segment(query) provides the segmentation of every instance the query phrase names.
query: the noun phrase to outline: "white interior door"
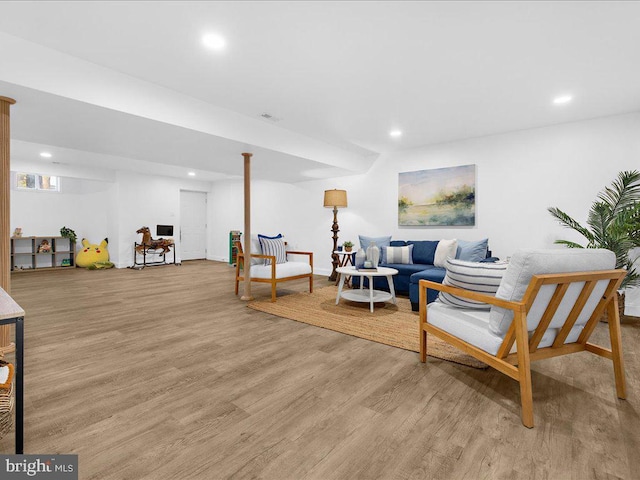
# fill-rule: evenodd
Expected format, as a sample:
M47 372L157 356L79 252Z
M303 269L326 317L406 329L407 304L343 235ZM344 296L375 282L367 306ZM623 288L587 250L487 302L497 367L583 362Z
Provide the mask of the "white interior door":
M185 260L202 259L206 258L206 224L207 194L203 192L181 191L180 202L180 208L181 230L180 234L181 246L181 259Z

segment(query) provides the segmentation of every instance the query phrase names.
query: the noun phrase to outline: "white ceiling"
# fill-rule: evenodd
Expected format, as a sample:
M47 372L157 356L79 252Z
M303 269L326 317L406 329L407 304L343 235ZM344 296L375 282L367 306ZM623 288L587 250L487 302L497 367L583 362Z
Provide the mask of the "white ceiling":
M640 2L239 2L0 2L0 31L245 116L273 129L273 124L258 118L265 111L281 119L276 126L315 141L324 142L355 158L370 159L383 152L640 110ZM286 182L350 173L363 167L343 170L312 154L291 155L248 139L246 143L112 110L30 89L16 92L17 101L30 103L13 121L13 134L18 140L201 170L233 175L241 174L241 150L251 148L257 158L262 155L264 171L256 172L257 178L268 178L276 170L287 171ZM226 37L229 47L222 53L209 52L200 45L202 33L217 31ZM70 113L65 121L55 122L43 109L43 104ZM562 107L550 104L553 96L570 92L575 101ZM405 133L400 139L391 139L387 133L397 127ZM20 86L0 83L0 96ZM0 82L7 79L0 64Z

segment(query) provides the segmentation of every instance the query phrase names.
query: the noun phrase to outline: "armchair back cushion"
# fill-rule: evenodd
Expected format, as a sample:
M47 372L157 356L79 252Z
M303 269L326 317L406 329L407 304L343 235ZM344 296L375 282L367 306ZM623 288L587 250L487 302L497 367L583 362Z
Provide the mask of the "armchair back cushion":
M616 258L612 251L602 249L550 249L548 250L521 250L514 253L496 294L497 298L513 301L521 301L534 275L578 272L615 269ZM540 290L527 316L527 330L532 331L537 327L552 297L555 286L546 284ZM584 282L570 284L550 324L550 328L558 328L562 326L582 289ZM513 318L513 311L493 306L490 313L489 328L493 334L504 337L510 326ZM604 292L609 280L603 280L598 282L576 322L574 328L582 326L587 322Z

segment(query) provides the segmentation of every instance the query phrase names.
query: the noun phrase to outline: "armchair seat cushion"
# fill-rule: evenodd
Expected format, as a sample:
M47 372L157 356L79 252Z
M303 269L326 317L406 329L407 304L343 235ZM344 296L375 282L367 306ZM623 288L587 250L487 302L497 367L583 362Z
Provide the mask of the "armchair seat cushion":
M470 309L463 309L445 304L437 300L427 305L427 319L428 323L485 351L491 354L496 354L504 339L492 333L489 328L490 311L486 310Z
M276 264L276 279L291 277L300 275L304 275L312 273L312 266L307 262L297 262L292 261L283 263ZM271 279L272 268L271 265L267 266L263 265L251 265L251 276L254 278L267 279Z
M438 300L426 306L428 312L427 319L428 323L495 356L503 342L504 338L493 333L490 328L490 310L464 309L458 307L447 305ZM551 346L560 329L556 328L548 328L540 341L539 348ZM578 338L585 325L577 325L571 329L565 343L574 343ZM516 351L515 342L511 353ZM529 332L530 337L533 332Z

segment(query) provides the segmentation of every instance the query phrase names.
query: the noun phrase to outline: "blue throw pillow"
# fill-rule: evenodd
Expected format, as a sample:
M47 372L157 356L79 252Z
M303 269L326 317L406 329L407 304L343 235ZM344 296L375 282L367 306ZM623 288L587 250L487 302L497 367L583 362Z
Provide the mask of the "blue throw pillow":
M273 239L282 238L283 236L281 233L275 236L268 236L260 234L258 234L258 239L262 238L269 239Z
M488 238L477 241L470 241L458 240L458 243L456 255L456 259L473 262L479 262L486 258L488 246Z
M434 263L435 252L438 245L439 241L408 241L407 244L414 244L412 256L414 265L415 264L433 265Z
M390 246L391 236L374 237L370 237L361 235L359 235L359 240L361 248L366 251L369 246L373 243L380 248L384 246Z
M406 241L402 240L391 240L390 245L390 246L395 247L404 246L408 245Z

